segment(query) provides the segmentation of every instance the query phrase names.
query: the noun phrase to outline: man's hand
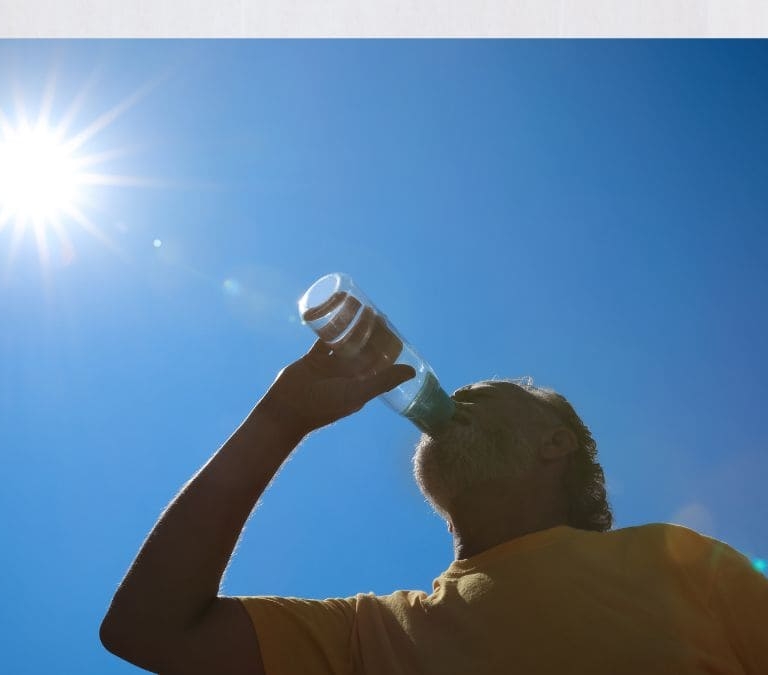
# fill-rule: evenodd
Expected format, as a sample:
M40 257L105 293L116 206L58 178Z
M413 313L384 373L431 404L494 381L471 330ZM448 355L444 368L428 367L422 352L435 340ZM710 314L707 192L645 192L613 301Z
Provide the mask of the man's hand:
M318 340L306 354L280 372L259 406L288 432L293 435L302 437L314 430L332 423L361 409L368 401L414 377L416 372L412 367L404 364L390 365L372 371L364 372L357 371L355 360L341 357L332 352L322 341Z

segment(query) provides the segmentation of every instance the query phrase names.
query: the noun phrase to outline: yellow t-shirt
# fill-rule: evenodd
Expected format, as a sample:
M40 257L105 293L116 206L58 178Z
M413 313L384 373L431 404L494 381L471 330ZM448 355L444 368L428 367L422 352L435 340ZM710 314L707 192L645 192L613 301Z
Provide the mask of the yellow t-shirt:
M610 675L718 673L768 675L768 580L753 568L746 558L723 543L678 526L655 524L598 533L561 526L517 538L468 559L454 561L433 583L433 592L401 591L385 596L362 594L346 599L311 600L276 597L240 597L250 615L259 641L267 675L425 675L568 674Z

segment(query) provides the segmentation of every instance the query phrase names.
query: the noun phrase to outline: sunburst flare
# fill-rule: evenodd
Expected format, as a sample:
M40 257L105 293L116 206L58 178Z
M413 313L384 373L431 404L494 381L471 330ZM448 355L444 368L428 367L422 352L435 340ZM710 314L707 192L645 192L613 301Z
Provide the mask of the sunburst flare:
M77 225L118 253L118 248L99 224L93 222L86 213L88 190L105 186L150 186L154 182L142 177L99 171L100 166L124 154L125 149L87 148L105 128L143 97L168 74L164 75L147 84L78 130L70 132L70 127L75 119L93 82L91 76L56 125L49 121L55 86L55 76L49 77L36 119L30 120L22 97L17 91L15 99L16 117L12 120L0 108L0 232L12 228L7 264L10 270L22 239L31 230L36 243L40 264L44 268L49 264L51 249L48 237L51 233L58 239L60 258L66 263L74 260L74 248L67 229L72 225Z

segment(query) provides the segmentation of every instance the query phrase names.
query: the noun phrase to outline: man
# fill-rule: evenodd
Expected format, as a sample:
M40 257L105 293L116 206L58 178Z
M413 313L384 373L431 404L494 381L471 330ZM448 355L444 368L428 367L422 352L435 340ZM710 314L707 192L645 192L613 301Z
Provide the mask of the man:
M485 381L456 391L457 413L444 431L420 439L414 458L414 473L421 490L446 520L455 540L455 560L434 582L433 592L400 591L386 597L363 594L347 599L239 598L217 596L221 578L247 517L284 460L307 434L360 409L369 400L414 376L413 369L399 364L379 373L360 373L317 341L309 352L283 371L236 432L183 489L160 518L120 586L101 628L101 640L111 652L156 673L296 675L358 673L374 675L544 673L676 673L768 673L768 583L741 555L724 544L677 526L655 525L609 531L612 521L593 439L567 401L556 393L513 382Z

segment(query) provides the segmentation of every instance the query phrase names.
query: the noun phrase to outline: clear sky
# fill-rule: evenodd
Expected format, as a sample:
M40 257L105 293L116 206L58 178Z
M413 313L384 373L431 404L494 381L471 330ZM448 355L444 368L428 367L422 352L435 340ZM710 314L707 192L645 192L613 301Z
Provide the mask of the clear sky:
M80 160L77 195L25 227L17 216L37 200L19 201L17 187L0 207L0 499L2 670L11 673L136 673L100 647L97 629L117 584L164 506L237 426L281 369L310 347L314 335L297 320L297 300L315 278L332 271L348 272L431 364L447 390L484 378L528 375L568 396L598 441L618 528L656 521L681 523L728 542L759 564L768 554L767 316L768 274L768 41L99 41L0 41L0 105L5 157L24 123L46 118ZM225 579L225 593L332 597L405 588L426 590L453 558L450 534L421 498L409 474L417 429L375 400L358 414L310 436L287 463L252 517ZM31 166L26 173L42 186L44 166Z

